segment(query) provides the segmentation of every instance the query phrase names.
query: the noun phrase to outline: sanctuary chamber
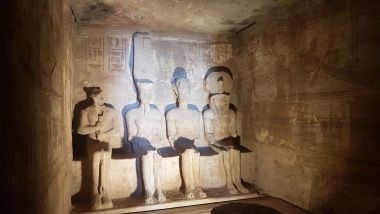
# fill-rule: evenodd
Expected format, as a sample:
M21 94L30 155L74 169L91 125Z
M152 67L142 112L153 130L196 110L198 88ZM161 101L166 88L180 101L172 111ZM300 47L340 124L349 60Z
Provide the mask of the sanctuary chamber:
M154 213L191 213L198 208L203 213L233 213L259 210L271 213L378 213L380 209L380 142L380 61L378 55L380 51L380 1L330 0L209 0L60 0L16 0L5 3L1 14L2 42L0 55L1 83L5 90L1 108L3 148L2 171L6 173L2 188L4 209L10 213L125 213L148 211Z

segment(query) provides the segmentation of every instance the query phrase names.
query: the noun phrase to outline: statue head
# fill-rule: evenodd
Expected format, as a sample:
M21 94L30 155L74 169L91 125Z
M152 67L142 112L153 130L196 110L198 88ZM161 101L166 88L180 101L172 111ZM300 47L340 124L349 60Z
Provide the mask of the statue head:
M219 94L215 94L210 97L210 105L211 109L216 110L225 110L229 109L230 99L230 98L229 94L221 93Z
M230 93L233 87L233 80L232 73L229 68L228 68L224 66L216 66L209 68L205 75L203 85L204 83L204 86L205 90L211 94L218 93Z
M102 91L103 92L100 88L101 87L91 87L87 89L89 90L88 91L89 97L93 100L93 104L96 105L104 105L104 99L103 95Z
M136 83L138 94L138 98L140 102L141 103L145 104L149 104L151 101L153 97L153 85L154 83L152 81L144 79L140 80L137 80Z
M185 102L187 102L189 98L190 94L190 85L189 80L185 77L178 77L173 81L174 91L175 94L177 98L178 103Z

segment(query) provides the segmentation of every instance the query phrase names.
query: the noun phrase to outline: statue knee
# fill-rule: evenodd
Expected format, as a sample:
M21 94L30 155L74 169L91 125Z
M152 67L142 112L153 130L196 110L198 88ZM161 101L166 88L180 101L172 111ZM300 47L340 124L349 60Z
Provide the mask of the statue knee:
M146 152L147 153L143 155L147 156L153 156L155 152L156 151L150 150Z

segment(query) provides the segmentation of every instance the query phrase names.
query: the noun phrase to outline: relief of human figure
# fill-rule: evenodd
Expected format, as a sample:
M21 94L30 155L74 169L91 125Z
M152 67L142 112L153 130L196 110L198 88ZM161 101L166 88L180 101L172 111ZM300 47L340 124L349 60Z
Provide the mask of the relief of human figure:
M185 197L188 199L192 199L197 197L202 198L207 197L206 193L202 190L200 182L200 153L194 144L194 140L200 137L201 114L198 111L188 108L188 103L190 92L189 80L185 77L177 77L173 82L173 87L177 100L178 107L169 111L166 116L168 138L171 145L180 155L181 161L181 169L185 186Z
M139 107L131 110L126 115L126 120L128 131L128 141L132 143L133 149L138 153L141 158L142 166L142 177L144 185L145 195L145 200L146 204L152 204L157 202L165 202L166 198L163 193L161 188L162 158L158 151L158 150L162 145L164 141L165 127L165 120L158 109L153 108L150 106L153 93L152 89L153 83L148 80L138 80L136 84L138 93ZM157 198L154 197L156 192Z
M229 90L225 88L233 88L227 85L226 87L224 80L230 76L226 75L214 75L210 80L215 82L213 88L210 88L209 102L210 108L203 112L203 118L206 137L212 148L223 155L223 161L226 178L227 188L230 194L238 194L238 192L245 193L249 193L248 189L244 187L241 181L241 175L240 170L241 166L240 162L240 158L239 142L237 141L236 112L229 108L230 100ZM231 79L228 84L232 84Z
M87 150L92 166L92 209L95 210L104 209L113 207L113 204L108 195L109 187L108 180L108 171L110 167L112 148L112 141L118 134L118 112L113 108L106 106L104 102L102 91L99 87L91 87L88 93L93 102L92 105L81 111L80 116L80 122L77 130L78 134L87 135Z

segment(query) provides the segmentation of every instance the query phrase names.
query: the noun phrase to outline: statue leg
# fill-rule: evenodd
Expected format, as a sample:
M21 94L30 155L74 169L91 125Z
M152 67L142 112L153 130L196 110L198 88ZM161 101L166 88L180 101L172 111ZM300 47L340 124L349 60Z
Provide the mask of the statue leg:
M232 179L231 162L232 151L230 150L226 151L223 151L223 160L225 171L227 187L227 191L228 190L230 194L238 194L238 192L234 186L233 183Z
M205 198L207 197L206 193L202 190L200 180L200 152L192 151L192 167L193 171L195 188L197 193L200 198Z
M186 149L181 155L181 165L182 173L184 181L185 187L185 197L188 199L193 199L195 198L194 189L194 182L192 166L192 152L190 149Z
M153 157L153 152L155 151L148 151L147 153L142 155L141 160L142 158L142 175L144 184L145 192L145 203L148 204L152 204L154 203L154 199L153 197L155 188L154 179L153 164L154 166Z
M100 178L99 174L100 168L100 152L95 149L91 146L92 147L88 147L90 151L90 159L92 166L92 182L93 187L92 192L93 193L92 198L92 210L98 210L102 208L101 193L99 187L100 189Z
M109 173L111 162L112 150L113 149L109 148L109 151L104 151L103 164L101 168L101 178L103 189L102 200L103 204L103 208L112 208L113 206L113 204L109 197L108 193L109 189Z
M162 169L162 157L157 153L159 152L155 151L154 150L153 157L154 163L153 161L154 176L155 188L157 192L157 197L159 202L161 203L166 201L166 198L163 193L161 187Z
M232 149L232 157L231 161L232 172L233 182L238 190L242 193L249 193L249 190L244 187L241 182L241 160L240 151L235 149Z

